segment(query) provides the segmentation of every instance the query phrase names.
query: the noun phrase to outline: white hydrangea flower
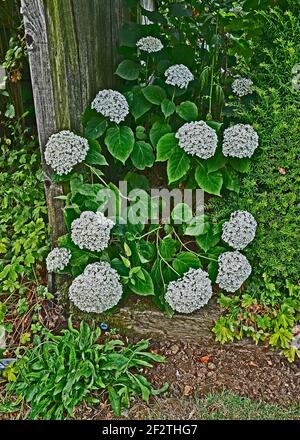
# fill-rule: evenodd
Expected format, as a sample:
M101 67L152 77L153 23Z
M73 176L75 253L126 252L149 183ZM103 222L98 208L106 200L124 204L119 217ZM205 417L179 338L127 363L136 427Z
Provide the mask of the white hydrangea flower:
M291 348L295 348L298 350L300 350L300 325L295 325L292 330L292 333L293 337L291 341L290 346Z
M92 313L101 313L109 309L118 304L122 296L122 286L120 282L120 278L116 270L111 267L109 263L105 262L97 262L87 266L82 274L77 277L72 283L69 289L69 299L74 305L82 311Z
M47 269L49 273L54 272L56 272L64 269L69 263L71 256L71 251L65 248L54 248L48 255L46 259L46 263Z
M234 292L240 288L250 275L252 270L251 266L246 257L237 251L233 252L226 252L221 254L218 259L218 273L216 282L218 283L220 287L228 292Z
M138 40L137 44L136 44L139 49L148 53L154 53L158 52L163 49L163 45L160 39L151 36L147 36L142 38Z
M235 249L240 250L245 248L248 244L252 242L255 237L257 223L255 219L252 214L246 211L236 211L231 214L230 220L224 223L222 229L223 230L222 237L223 241L225 242Z
M119 92L114 90L108 89L103 90L99 91L92 103L90 108L94 109L112 122L114 122L118 124L126 118L129 113L129 106L127 101L125 97Z
M237 97L242 97L251 94L253 91L253 82L251 79L238 77L234 81L232 85L232 89L235 95L239 96Z
M179 141L179 146L183 149L189 154L198 156L198 157L203 159L207 159L214 156L217 146L218 142L218 138L216 132L203 121L193 122L187 123L180 127L175 136Z
M112 220L105 217L102 212L95 213L91 211L86 211L81 213L80 217L72 222L71 229L71 233L72 241L81 249L87 249L93 251L101 251L105 249L108 245L110 238L110 232L114 225L114 223Z
M68 174L72 170L74 166L84 161L89 149L89 144L87 139L81 137L68 130L64 130L51 136L48 141L45 150L45 161L57 174L61 175Z
M203 307L209 301L212 296L212 285L207 273L201 269L197 269L191 268L183 277L175 281L169 283L165 297L165 299L172 308L174 310L181 313L191 313Z
M224 156L227 156L241 158L250 158L254 153L256 149L259 145L259 138L257 133L251 125L247 124L237 124L233 126L228 128L224 132L224 138L222 147Z
M185 65L181 64L176 64L168 68L165 72L166 80L166 84L176 86L182 89L187 88L189 83L190 82L194 80L194 76L189 69Z

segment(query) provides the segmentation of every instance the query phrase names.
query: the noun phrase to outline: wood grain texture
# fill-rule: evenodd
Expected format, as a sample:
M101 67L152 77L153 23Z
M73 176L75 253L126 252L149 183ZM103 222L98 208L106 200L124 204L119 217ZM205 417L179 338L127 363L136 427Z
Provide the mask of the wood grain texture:
M58 238L66 232L63 219L63 202L54 198L63 194L63 190L61 186L52 182L51 177L52 171L46 164L44 158L44 151L46 143L50 135L63 129L69 129L75 131L81 131L81 114L100 89L113 86L114 80L114 75L117 59L117 44L119 31L128 13L121 0L22 0L21 11L23 15L26 39L28 49L39 139L44 173L52 245L56 247ZM53 291L52 283L50 279L50 287Z

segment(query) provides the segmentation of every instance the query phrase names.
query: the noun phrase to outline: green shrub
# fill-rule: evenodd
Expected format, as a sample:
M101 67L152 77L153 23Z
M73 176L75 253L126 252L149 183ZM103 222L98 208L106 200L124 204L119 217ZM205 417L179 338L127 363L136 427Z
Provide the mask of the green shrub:
M142 368L151 368L154 362L164 362L164 357L148 352L149 340L143 340L135 344L126 345L121 340L111 339L100 340L101 332L99 328L93 330L82 320L80 329L76 330L69 321L68 329L56 336L47 331L44 341L36 337L32 348L26 349L25 355L14 367L17 379L7 386L10 393L15 393L31 406L30 419L42 418L47 419L63 419L67 417L73 417L75 408L82 402L89 404L99 403L99 399L95 397L95 390L107 392L112 408L117 416L121 415L122 408L129 408L132 397L139 395L147 402L151 395L156 395L167 390L167 383L161 390L155 390L148 381L138 370Z

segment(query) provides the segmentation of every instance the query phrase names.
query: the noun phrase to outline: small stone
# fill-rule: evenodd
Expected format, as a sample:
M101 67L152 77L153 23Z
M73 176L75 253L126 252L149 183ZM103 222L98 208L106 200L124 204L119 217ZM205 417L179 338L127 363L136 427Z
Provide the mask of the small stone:
M207 366L209 370L215 370L216 368L215 364L210 362L209 362Z
M193 387L188 385L185 385L184 390L184 396L188 396L191 395L192 391L193 391Z
M171 350L172 354L176 355L179 351L179 346L175 344L171 346Z

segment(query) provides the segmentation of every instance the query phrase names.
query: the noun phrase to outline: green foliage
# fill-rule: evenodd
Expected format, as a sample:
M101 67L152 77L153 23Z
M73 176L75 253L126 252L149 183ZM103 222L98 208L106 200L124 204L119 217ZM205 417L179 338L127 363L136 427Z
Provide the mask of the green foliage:
M15 379L8 387L9 393L14 393L32 407L28 418L33 419L42 418L56 420L74 417L74 411L80 403L94 404L99 403L95 391L105 391L108 395L109 401L116 415L120 417L122 408L129 409L131 398L139 395L147 402L149 397L164 392L167 388L167 383L160 390L155 390L147 379L137 371L141 368L151 368L155 362L164 362L164 358L149 351L149 340L144 340L137 343L125 345L123 341L109 338L100 339L101 333L99 327L95 330L91 329L88 324L82 321L79 330L75 329L70 321L67 329L55 336L47 331L43 340L39 336L35 337L32 348L26 349L23 357L14 365Z
M36 151L36 144L28 134L22 132L21 125L16 122L6 123L5 130L11 134L2 138L0 146L1 153L0 166L0 197L1 201L0 212L0 283L2 292L8 291L12 292L20 287L20 283L23 277L32 278L34 274L34 268L37 262L41 262L47 251L48 227L46 221L47 212L45 204L43 185L43 179L40 167L39 157Z

